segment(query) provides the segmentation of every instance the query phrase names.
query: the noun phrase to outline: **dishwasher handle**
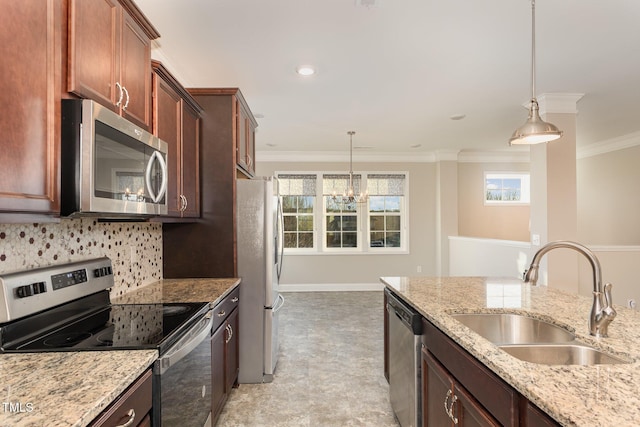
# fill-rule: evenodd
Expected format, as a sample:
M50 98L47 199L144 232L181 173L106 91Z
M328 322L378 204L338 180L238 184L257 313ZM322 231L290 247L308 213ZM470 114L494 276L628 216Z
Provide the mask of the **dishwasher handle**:
M410 307L404 304L390 294L387 297L387 310L390 315L395 315L407 328L411 330L414 335L422 335L422 316L416 311Z

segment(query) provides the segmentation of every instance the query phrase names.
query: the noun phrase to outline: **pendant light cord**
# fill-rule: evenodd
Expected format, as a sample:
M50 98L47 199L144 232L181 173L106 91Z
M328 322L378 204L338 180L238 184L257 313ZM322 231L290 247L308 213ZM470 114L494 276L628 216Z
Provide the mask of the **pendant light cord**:
M536 99L535 92L535 81L536 77L535 72L535 52L536 46L535 41L536 37L535 32L535 0L531 0L532 10L532 40L531 44L532 44L531 66L532 88L532 99L531 97L532 103Z

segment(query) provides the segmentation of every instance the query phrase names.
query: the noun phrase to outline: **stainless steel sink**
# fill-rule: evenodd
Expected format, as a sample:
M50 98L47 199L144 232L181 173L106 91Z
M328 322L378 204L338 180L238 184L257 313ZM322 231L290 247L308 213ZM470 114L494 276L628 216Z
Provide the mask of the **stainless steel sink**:
M522 315L505 313L472 313L470 314L454 314L452 317L483 337L495 344L519 344L542 343L561 343L571 341L575 339L575 335L571 332L559 326L546 322L542 320Z
M585 365L608 364L619 364L630 363L630 361L608 354L591 347L581 344L576 343L572 344L544 344L522 345L514 345L500 346L501 349L511 355L521 360L538 364L555 365Z

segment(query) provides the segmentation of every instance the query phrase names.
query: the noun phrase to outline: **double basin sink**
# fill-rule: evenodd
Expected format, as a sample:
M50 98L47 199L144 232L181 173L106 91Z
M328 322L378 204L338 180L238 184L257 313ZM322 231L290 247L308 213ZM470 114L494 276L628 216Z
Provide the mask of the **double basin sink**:
M588 365L629 363L631 362L576 341L573 333L563 327L538 319L519 314L503 313L473 313L471 314L452 314L453 318L496 345L505 352L521 360L534 363L550 365Z

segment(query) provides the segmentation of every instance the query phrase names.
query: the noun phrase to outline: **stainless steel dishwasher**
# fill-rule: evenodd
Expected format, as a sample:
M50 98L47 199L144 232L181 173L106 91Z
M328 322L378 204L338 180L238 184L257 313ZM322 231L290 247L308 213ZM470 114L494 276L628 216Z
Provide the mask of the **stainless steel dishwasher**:
M387 296L387 307L389 343L389 358L388 362L389 376L389 392L391 405L397 419L402 427L417 427L421 425L422 414L421 383L421 367L420 360L422 326L421 315L405 303L400 300L389 290L385 289Z

